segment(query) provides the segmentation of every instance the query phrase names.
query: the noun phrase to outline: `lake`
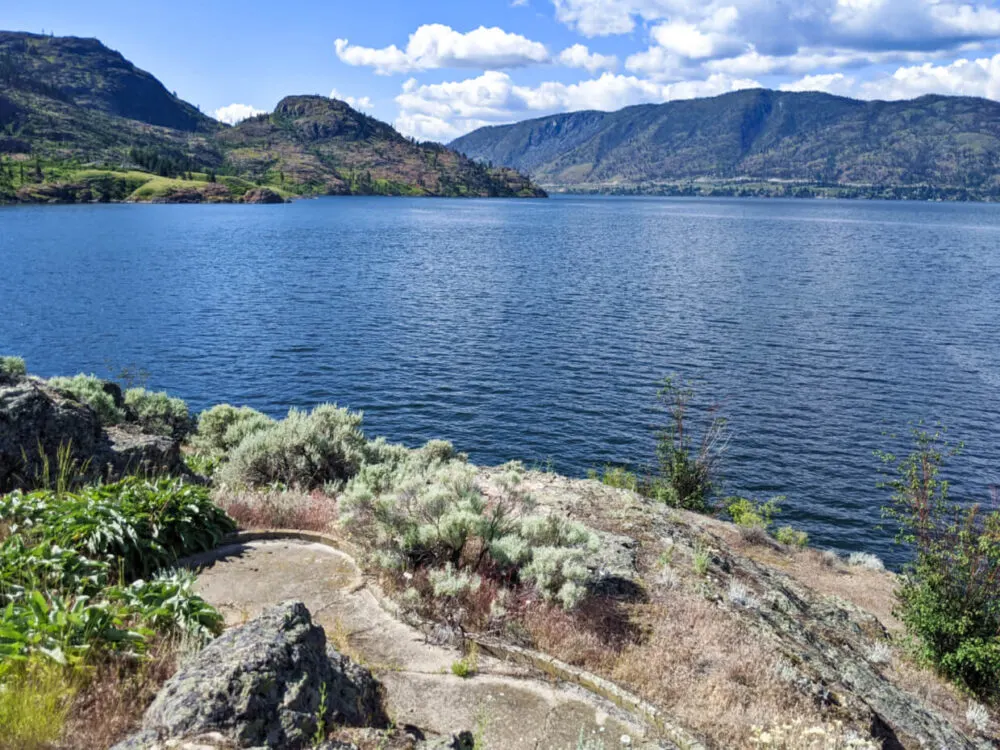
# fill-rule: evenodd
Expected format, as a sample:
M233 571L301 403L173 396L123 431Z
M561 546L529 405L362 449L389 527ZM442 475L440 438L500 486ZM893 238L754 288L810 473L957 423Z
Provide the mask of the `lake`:
M983 499L1000 479L1000 205L713 199L555 197L547 201L333 198L276 206L160 206L114 205L0 208L0 352L25 356L30 371L46 376L136 366L150 372L149 386L183 397L197 410L222 401L254 406L273 415L329 400L365 411L366 432L414 445L431 438L447 438L481 465L516 459L576 476L609 462L649 461L653 456L656 381L671 372L697 381L700 395L720 402L733 432L724 468L727 490L765 498L778 493L789 498L781 520L808 530L815 544L844 550L866 549L898 561L889 532L876 529L886 494L876 488L875 448L902 446L885 433L905 433L911 421L941 422L968 447L951 467L955 495Z

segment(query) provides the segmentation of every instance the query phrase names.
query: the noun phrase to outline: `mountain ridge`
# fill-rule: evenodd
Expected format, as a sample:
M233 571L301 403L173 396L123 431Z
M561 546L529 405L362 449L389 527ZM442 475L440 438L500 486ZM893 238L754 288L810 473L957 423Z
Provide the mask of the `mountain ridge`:
M216 121L167 90L160 81L96 39L0 31L0 202L61 202L120 201L191 202L275 201L314 195L390 195L472 197L543 197L545 193L512 169L485 167L441 145L408 140L389 125L355 110L343 101L312 95L285 97L272 112L230 126Z
M817 92L783 92L764 89L750 89L707 98L637 105L613 112L589 110L547 116L513 124L484 127L451 142L450 146L474 158L525 171L541 184L558 189L652 192L671 187L706 188L767 183L840 190L865 186L887 190L932 190L988 198L1000 197L1000 103L988 99L929 95L906 101L863 101Z

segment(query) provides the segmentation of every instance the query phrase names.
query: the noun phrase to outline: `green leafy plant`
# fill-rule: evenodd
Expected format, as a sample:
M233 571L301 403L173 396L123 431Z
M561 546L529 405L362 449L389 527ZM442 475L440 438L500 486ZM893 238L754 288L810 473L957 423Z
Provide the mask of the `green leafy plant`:
M779 543L801 549L805 548L808 544L809 538L808 533L794 528L790 526L782 526L776 530L774 534L775 538Z
M729 439L726 419L719 415L717 404L703 409L699 419L701 436L697 437L693 423L695 393L692 387L677 377L672 376L664 379L657 394L660 405L667 417L666 423L659 433L657 452L660 473L658 479L650 485L648 494L671 505L700 512L711 512L711 497L719 481L719 465Z
M145 431L181 439L185 437L192 429L192 420L186 403L178 398L173 398L164 392L154 392L141 388L133 388L125 392L125 404L134 414L138 423Z
M737 497L731 497L726 500L726 509L735 524L744 529L759 529L765 532L770 530L774 516L780 513L781 506L785 499L784 496L776 496L763 503L749 498Z
M899 615L910 633L918 639L920 656L972 692L989 700L1000 699L1000 505L994 496L994 509L987 511L977 504L956 504L949 500L949 483L939 474L946 459L958 454L962 446L949 443L942 431L931 433L918 427L913 432L914 449L903 459L889 453L878 453L885 468L885 478L879 485L891 491L892 502L884 512L898 523L897 541L913 550L915 558L906 565L897 591Z

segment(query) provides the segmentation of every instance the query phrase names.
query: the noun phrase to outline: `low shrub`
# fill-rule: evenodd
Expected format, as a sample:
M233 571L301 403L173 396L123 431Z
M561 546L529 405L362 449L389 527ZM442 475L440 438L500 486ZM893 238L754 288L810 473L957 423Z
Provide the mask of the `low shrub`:
M24 377L27 373L25 361L23 358L14 356L0 356L0 376L6 376L12 378Z
M192 430L192 420L186 403L181 399L168 396L166 392L154 392L141 388L133 388L125 392L125 404L135 415L137 422L145 431L182 440Z
M476 471L461 460L444 458L450 454L434 446L415 451L386 453L392 459L384 464L366 464L347 485L340 502L342 525L366 547L370 563L384 570L405 571L422 569L430 571L430 588L435 596L453 599L479 589L479 576L489 576L500 582L521 582L532 586L545 600L558 600L566 609L577 605L584 596L589 575L585 558L597 545L596 537L584 527L554 516L538 517L529 515L534 503L521 487L521 467L511 464L497 481L499 494L487 498L475 483Z
M941 433L930 433L918 429L914 431L915 449L903 460L889 454L880 454L889 475L879 485L892 491L892 503L885 512L899 524L898 542L912 548L916 557L905 566L897 592L900 619L919 642L919 655L953 680L987 701L1000 700L1000 506L986 512L976 504L958 504L950 502L948 482L939 475L946 457L957 455L960 448L949 444Z
M292 490L244 491L238 492L222 489L215 496L216 503L243 528L254 529L286 529L307 530L320 532L327 530L336 520L336 505L334 500L317 491L308 493Z
M777 541L782 544L798 548L803 549L808 545L809 537L807 532L797 530L790 526L782 526L775 531L774 536Z
M106 426L119 424L125 420L126 415L124 411L116 405L114 397L105 387L105 382L93 375L79 374L73 377L54 377L47 382L51 387L69 395L75 400L88 406L97 414L102 424Z
M362 415L326 403L307 413L292 409L284 420L263 426L244 437L230 453L228 462L220 469L219 476L224 483L231 486L257 486L278 483L299 488L315 488L328 482L348 480L358 469L364 458L365 441L361 429ZM235 426L226 429L226 436Z
M196 451L214 457L224 456L239 445L249 435L272 426L275 421L262 413L249 407L234 407L228 404L221 404L204 411L199 415L196 433L191 442Z
M607 465L600 473L595 470L588 471L588 477L599 481L608 486L620 489L625 489L635 491L639 490L639 480L637 474L624 467L618 466Z
M872 571L883 571L885 568L883 561L876 555L870 553L860 552L852 552L848 558L848 565L861 568Z
M762 503L749 498L737 497L729 497L726 502L726 509L735 524L742 529L759 529L766 532L770 530L774 516L780 513L780 507L785 498L781 495Z

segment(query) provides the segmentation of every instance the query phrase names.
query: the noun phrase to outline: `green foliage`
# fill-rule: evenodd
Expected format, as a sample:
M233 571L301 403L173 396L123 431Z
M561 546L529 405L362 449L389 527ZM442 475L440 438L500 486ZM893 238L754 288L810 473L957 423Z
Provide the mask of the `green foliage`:
M160 572L179 558L214 547L234 527L231 521L209 500L207 489L167 478L154 482L131 478L115 484L87 488L76 493L16 492L0 497L0 517L9 534L0 547L0 676L8 665L27 661L38 653L64 665L82 662L96 649L141 653L151 633L180 634L200 642L221 630L222 618L193 592L194 576L188 572Z
M782 496L776 496L763 503L752 499L739 497L729 497L726 502L726 509L735 524L743 529L759 529L766 532L770 530L774 516L780 513L780 507L786 498Z
M589 573L585 563L588 554L598 546L595 536L584 527L555 516L531 517L532 499L521 489L521 466L511 464L497 480L499 495L488 499L476 485L476 469L464 463L464 457L450 458L452 451L437 443L416 451L397 450L381 445L373 451L387 459L384 464L366 464L348 483L341 499L341 523L370 550L369 559L379 567L395 570L428 567L431 584L436 596L455 598L479 587L480 575L496 574L530 583L545 600L558 600L568 609L577 605L585 594Z
M256 432L273 426L274 421L262 413L249 407L234 407L228 404L219 404L199 414L197 431L191 443L198 450L208 455L224 456L239 445L243 439Z
M807 532L801 531L789 526L781 526L774 534L776 540L782 544L803 549L808 545L809 537Z
M930 433L917 427L914 431L914 450L902 460L889 453L878 453L886 468L886 477L879 485L892 491L892 502L885 512L899 524L897 541L913 549L916 558L906 566L897 591L900 618L919 642L920 655L950 678L988 700L1000 699L1000 507L986 512L980 506L951 503L948 482L939 475L945 459L958 454L961 446L952 446L941 432Z
M712 406L705 410L701 420L701 436L698 440L692 433L690 412L693 408L694 390L681 380L672 376L664 379L658 392L659 402L667 417L666 423L660 432L657 450L660 472L659 481L653 483L651 495L674 506L701 512L711 512L711 496L718 482L718 466L728 442L727 421L718 414L718 407Z
M219 471L222 482L234 486L255 486L277 483L305 488L317 487L331 481L346 480L356 472L363 461L365 442L361 429L362 415L324 403L308 413L292 409L284 420L274 423L243 438L229 456L229 462Z
M102 424L106 426L119 424L125 420L125 412L116 405L113 395L105 389L105 382L93 375L79 374L73 377L52 377L48 382L50 386L69 395L76 400L90 407L98 416Z
M146 576L182 557L212 548L227 534L234 530L231 520L212 503L206 488L174 479L147 480L129 478L116 483L64 494L47 491L28 493L15 492L0 498L0 516L13 535L4 544L23 544L25 548L47 543L62 549L74 550L93 560L113 563L124 579ZM6 578L2 585L13 583Z
M183 439L192 429L192 420L186 403L178 398L173 398L164 392L152 392L142 388L133 388L125 392L125 404L135 415L138 423L145 431L179 439Z
M699 576L706 576L711 562L711 556L707 549L699 547L694 550L692 561L692 566L695 573Z
M610 487L635 491L639 490L639 480L637 474L624 467L608 465L601 472L593 471L588 472L588 478L595 479Z
M18 665L9 671L0 687L0 725L3 729L3 737L0 741L0 746L25 750L41 750L51 747L62 735L64 727L77 687L70 671L50 660L35 658Z
M0 375L10 377L22 377L26 375L26 365L23 358L14 356L2 356L0 359Z

